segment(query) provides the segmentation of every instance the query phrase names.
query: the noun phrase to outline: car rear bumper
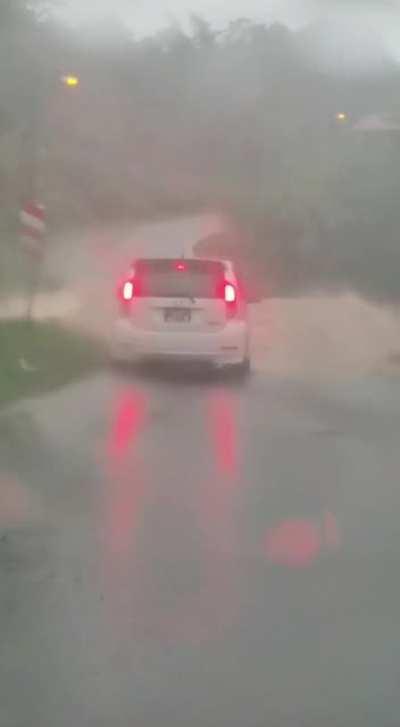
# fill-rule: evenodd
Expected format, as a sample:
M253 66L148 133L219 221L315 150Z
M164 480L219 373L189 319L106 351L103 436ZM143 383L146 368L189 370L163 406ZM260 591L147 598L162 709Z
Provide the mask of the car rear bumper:
M123 362L129 362L144 359L206 362L219 366L241 364L248 354L248 324L244 321L231 321L221 330L208 333L147 331L136 327L128 320L121 319L116 322L113 334L112 347L112 355L114 359Z

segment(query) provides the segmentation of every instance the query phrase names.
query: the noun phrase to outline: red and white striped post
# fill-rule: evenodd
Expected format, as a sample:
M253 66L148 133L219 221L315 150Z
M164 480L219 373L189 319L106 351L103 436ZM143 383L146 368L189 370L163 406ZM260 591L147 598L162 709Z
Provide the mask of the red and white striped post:
M20 232L21 243L25 251L33 258L34 266L27 303L27 319L32 318L34 300L37 290L41 265L44 256L45 248L46 216L44 205L31 201L24 204L20 212L21 234Z
M46 229L45 212L45 207L41 204L34 202L27 202L20 211L21 235L21 242L25 250L36 257L42 257L44 253L44 237Z

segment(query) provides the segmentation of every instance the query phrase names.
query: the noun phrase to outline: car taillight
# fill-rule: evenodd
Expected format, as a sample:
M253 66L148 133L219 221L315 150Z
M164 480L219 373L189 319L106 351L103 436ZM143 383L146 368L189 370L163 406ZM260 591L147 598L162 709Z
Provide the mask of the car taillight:
M225 281L224 288L224 296L226 311L227 318L234 318L238 313L238 298L237 289L234 284Z
M236 303L237 299L237 294L236 289L234 285L230 283L225 283L224 290L224 294L225 302L228 304L232 304Z
M133 299L134 295L134 285L132 281L126 281L123 286L122 291L122 295L123 301L128 302L129 302Z

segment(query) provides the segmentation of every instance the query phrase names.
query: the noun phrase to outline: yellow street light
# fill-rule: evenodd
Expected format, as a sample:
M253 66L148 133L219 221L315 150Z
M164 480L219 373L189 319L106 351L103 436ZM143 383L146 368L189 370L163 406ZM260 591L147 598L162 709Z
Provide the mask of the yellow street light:
M75 88L79 86L80 81L78 77L73 75L66 75L62 77L62 81L64 85L70 88Z
M347 114L343 112L340 112L336 114L336 117L337 121L342 123L347 122L348 118L348 116Z

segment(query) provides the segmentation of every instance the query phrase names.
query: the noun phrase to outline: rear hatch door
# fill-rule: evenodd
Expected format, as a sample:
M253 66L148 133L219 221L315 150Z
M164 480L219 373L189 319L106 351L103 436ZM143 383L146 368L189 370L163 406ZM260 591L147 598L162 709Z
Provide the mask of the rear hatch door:
M131 314L136 326L152 331L173 332L208 332L220 330L226 324L226 312L223 294L224 276L224 265L219 261L155 259L157 260L141 260L136 263L134 269L134 277L136 294L131 309Z

